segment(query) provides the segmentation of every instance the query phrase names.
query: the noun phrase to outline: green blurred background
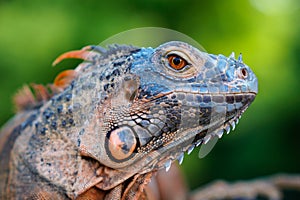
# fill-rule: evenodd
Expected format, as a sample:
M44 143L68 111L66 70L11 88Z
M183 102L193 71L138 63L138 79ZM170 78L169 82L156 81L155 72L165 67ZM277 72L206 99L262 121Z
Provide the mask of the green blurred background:
M192 189L216 179L225 179L230 181L255 178L281 172L300 173L300 136L299 132L300 120L300 50L300 0L229 0L223 1L213 0L209 1L151 0L115 1L101 2L94 0L79 1L75 0L22 1L0 0L0 125L4 124L13 114L13 106L11 99L16 90L26 83L47 83L52 82L54 78L64 67L75 67L77 61L71 61L57 67L51 68L51 62L61 53L69 50L78 49L89 44L97 44L115 34L129 29L148 26L163 27L173 29L188 35L197 41L210 53L229 55L233 50L237 53L243 52L244 62L251 67L258 77L259 81L259 93L255 101L243 116L235 131L221 139L210 154L202 159L198 159L198 149L186 157L182 166L189 184Z

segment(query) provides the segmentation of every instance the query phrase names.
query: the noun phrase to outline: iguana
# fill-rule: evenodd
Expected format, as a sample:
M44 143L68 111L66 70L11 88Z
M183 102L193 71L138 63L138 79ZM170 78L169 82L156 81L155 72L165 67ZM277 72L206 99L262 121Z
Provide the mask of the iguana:
M107 48L96 46L88 46L80 50L68 52L55 59L54 65L66 58L77 58L85 60L76 69L65 71L58 75L53 84L47 86L37 85L25 86L16 96L15 101L19 112L2 129L0 137L0 160L1 164L0 175L1 179L0 186L1 199L156 199L160 197L155 192L156 182L163 179L152 175L163 168L169 170L173 161L178 160L181 164L185 152L190 152L196 147L208 142L213 137L222 137L223 133L233 129L241 116L255 98L258 91L258 84L256 76L247 65L243 63L241 55L236 59L233 53L228 57L203 52L186 43L178 41L170 41L155 48L149 47L145 48L126 45L111 45ZM176 170L169 174L175 174Z

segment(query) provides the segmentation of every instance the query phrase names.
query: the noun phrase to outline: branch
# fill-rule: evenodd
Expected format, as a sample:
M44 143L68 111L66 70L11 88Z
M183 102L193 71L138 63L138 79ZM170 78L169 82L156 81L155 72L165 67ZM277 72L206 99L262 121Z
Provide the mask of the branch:
M290 175L282 174L271 176L269 177L256 179L251 181L241 181L234 183L228 183L224 181L217 181L198 189L191 194L190 200L195 200L204 199L209 200L224 199L228 199L245 198L254 199L258 196L263 196L271 200L278 200L282 199L283 195L282 194L282 190L285 189L300 190L300 174Z

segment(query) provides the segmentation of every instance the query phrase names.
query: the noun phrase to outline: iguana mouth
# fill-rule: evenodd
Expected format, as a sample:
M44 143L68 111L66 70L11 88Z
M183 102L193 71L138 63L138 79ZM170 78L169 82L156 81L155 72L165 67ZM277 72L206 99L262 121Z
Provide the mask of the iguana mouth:
M237 110L234 112L227 112L225 120L215 121L217 120L211 120L214 121L204 128L200 128L198 127L189 129L181 132L178 129L178 132L174 139L169 141L168 143L164 144L162 148L157 150L160 154L157 159L153 158L157 164L156 168L161 168L165 167L166 171L170 170L171 164L174 160L178 160L180 165L183 161L185 153L188 155L197 147L199 147L204 144L207 144L211 139L216 138L220 139L225 133L228 134L235 129L236 125L238 124L240 119L242 115L246 110L254 99L257 94L253 92L243 94L247 100L244 104L242 108Z

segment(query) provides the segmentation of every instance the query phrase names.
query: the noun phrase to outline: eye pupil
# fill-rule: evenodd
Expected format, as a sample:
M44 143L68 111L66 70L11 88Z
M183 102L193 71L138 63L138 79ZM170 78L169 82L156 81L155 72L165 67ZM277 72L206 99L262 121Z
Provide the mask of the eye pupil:
M177 57L174 57L173 60L172 60L175 65L179 65L181 62L182 61L181 58Z

